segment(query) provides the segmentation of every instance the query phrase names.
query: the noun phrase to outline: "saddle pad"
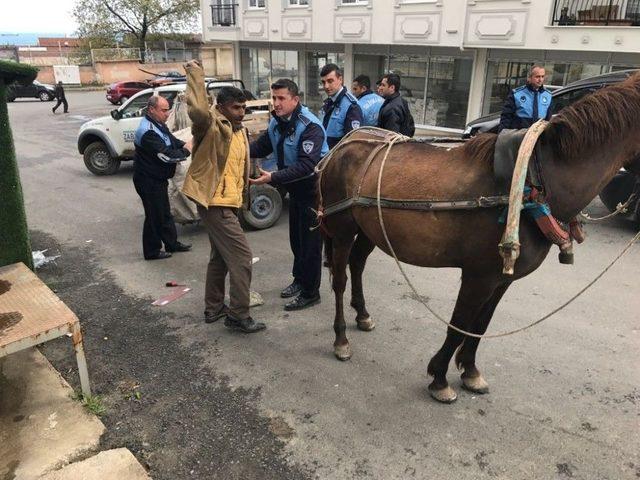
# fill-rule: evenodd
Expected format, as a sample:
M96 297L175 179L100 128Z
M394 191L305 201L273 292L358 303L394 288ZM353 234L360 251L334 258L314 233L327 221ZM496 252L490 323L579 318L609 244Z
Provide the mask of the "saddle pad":
M500 132L496 140L494 155L493 170L500 194L509 194L511 183L519 148L528 129L513 130L509 129L505 129Z

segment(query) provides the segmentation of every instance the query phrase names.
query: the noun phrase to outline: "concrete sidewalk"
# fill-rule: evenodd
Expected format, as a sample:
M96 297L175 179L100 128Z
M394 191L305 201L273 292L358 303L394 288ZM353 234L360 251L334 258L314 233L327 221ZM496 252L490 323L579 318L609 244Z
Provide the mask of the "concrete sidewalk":
M51 480L98 480L140 480L149 478L144 469L127 449L117 449L98 453L100 438L106 429L100 420L86 411L79 402L72 399L73 390L37 349L33 348L0 359L0 478L20 480L42 479Z

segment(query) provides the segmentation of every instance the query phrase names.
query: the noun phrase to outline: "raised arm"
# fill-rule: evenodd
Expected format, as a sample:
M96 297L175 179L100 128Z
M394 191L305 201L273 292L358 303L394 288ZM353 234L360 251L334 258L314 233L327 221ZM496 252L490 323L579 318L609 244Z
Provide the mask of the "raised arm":
M209 109L210 108L204 82L204 72L202 68L196 61L192 60L185 65L185 69L187 76L187 82L186 97L188 108L188 114L192 122L192 134L196 137L202 137L211 125L212 119Z

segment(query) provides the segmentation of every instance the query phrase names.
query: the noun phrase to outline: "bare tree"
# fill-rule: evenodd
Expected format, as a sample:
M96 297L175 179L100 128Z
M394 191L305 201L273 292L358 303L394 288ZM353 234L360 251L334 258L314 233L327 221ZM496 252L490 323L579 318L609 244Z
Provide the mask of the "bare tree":
M78 35L85 40L95 39L98 43L113 42L116 37L123 36L129 38L133 37L140 48L142 62L145 62L145 41L149 33L169 33L195 31L197 21L199 13L199 0L77 0L73 12L75 18L78 25Z

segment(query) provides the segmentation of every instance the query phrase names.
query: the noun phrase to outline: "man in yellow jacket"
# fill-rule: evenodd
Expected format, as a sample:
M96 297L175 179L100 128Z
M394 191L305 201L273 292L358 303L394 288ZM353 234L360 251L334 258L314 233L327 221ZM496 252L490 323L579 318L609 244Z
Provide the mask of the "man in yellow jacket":
M205 296L205 322L212 323L225 317L225 326L247 333L257 332L266 328L264 323L258 322L251 318L249 313L252 254L237 217L237 210L241 208L248 189L249 159L249 150L247 134L242 124L245 111L246 97L242 91L233 87L224 87L218 92L216 106L210 108L204 82L204 71L196 61L190 61L185 67L187 78L186 96L189 116L192 121L193 146L192 160L181 191L197 205L198 213L209 235L211 250L206 277ZM224 304L226 274L230 277L230 303L228 307Z

